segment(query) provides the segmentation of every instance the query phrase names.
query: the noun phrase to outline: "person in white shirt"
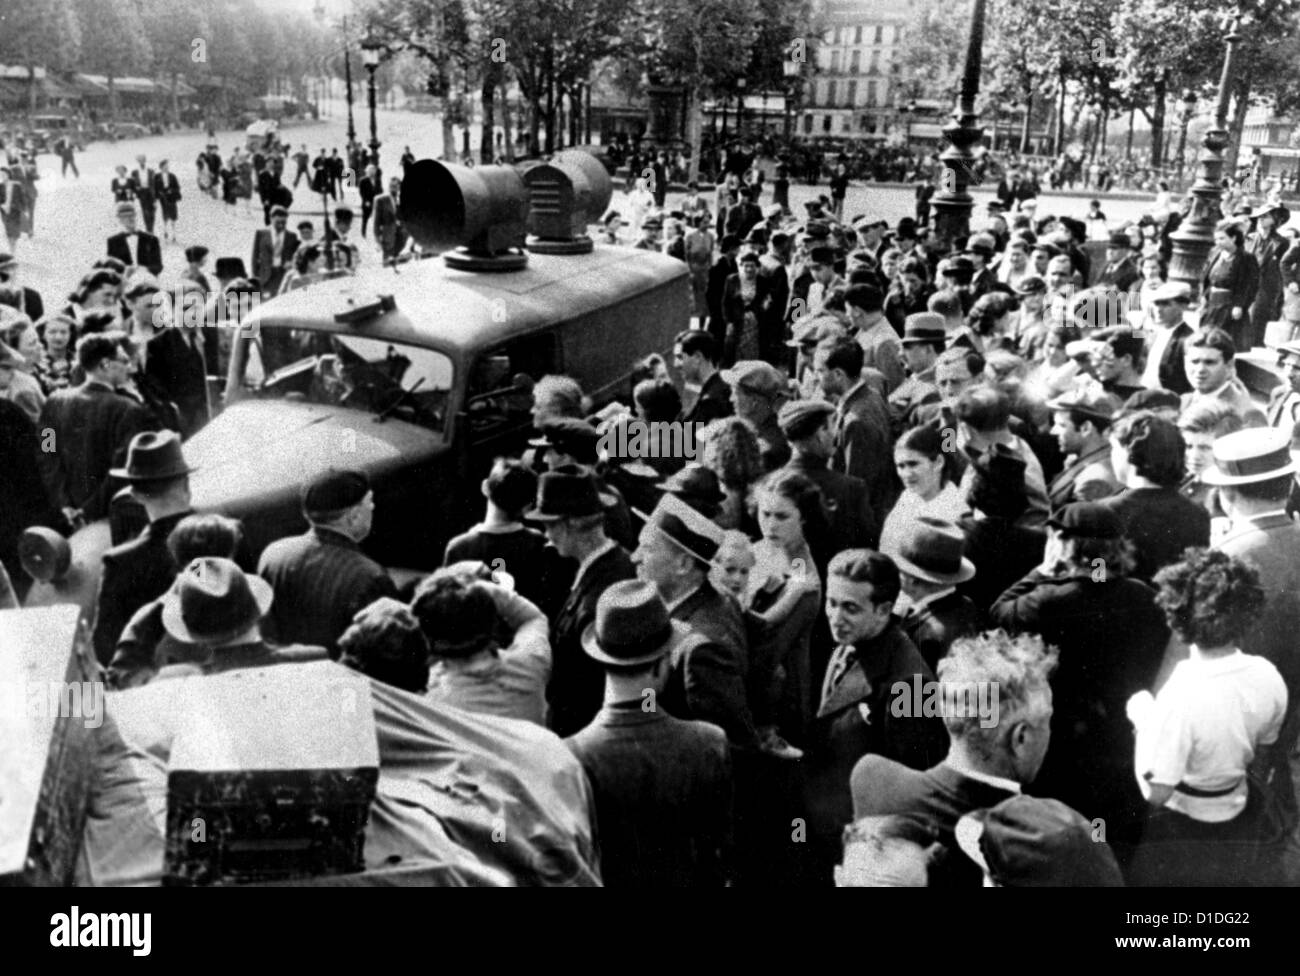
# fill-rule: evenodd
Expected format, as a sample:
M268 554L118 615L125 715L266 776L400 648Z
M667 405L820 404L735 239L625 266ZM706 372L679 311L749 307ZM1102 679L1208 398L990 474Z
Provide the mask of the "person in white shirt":
M1131 697L1127 711L1136 731L1135 774L1152 811L1129 881L1140 885L1246 884L1267 883L1278 857L1259 842L1270 826L1266 791L1248 779L1251 768L1267 768L1269 747L1277 741L1288 706L1284 682L1276 668L1264 658L1242 653L1237 644L1265 607L1266 595L1255 566L1216 550L1196 550L1156 575L1157 600L1177 638L1189 646L1190 657L1178 663L1155 697L1144 691Z

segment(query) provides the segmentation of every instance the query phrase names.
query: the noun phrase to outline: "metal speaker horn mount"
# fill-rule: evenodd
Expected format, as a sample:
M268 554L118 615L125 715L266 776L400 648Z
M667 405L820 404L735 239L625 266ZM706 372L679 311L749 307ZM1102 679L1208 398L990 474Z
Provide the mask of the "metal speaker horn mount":
M524 267L528 259L523 249L527 225L529 201L522 179L511 166L464 167L427 159L412 164L402 182L400 218L409 234L423 248L441 254L449 267L474 271L507 271Z
M530 166L523 174L523 181L528 189L530 200L528 250L544 254L576 254L592 252L594 245L587 232L588 226L599 219L608 206L613 192L612 181L606 169L594 155L580 150L569 150L556 154L549 162Z

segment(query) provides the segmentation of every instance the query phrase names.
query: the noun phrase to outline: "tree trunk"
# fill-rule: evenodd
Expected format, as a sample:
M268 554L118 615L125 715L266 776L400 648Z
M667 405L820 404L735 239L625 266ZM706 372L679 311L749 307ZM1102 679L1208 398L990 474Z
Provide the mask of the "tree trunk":
M180 114L178 94L178 80L179 76L177 72L173 71L171 75L171 88L170 92L171 100L171 108L172 120L175 125L179 126L180 122Z
M1134 108L1130 110L1125 156L1126 161L1131 161L1132 155L1134 132L1136 109Z
M1054 155L1059 156L1064 150L1064 122L1066 87L1066 78L1063 65L1058 72L1058 95L1054 147Z
M1253 78L1253 73L1248 67L1234 89L1233 96L1235 100L1232 113L1229 119L1229 143L1225 150L1225 162L1223 171L1224 177L1235 177L1241 153L1241 143L1244 132L1244 123L1249 107L1249 96Z
M494 161L495 102L494 96L496 73L490 64L485 70L480 95L482 112L480 142L480 164L489 165Z
M1021 131L1019 152L1023 155L1029 153L1030 145L1031 119L1033 107L1033 89L1031 88L1025 91L1025 112Z
M698 181L700 173L700 158L703 128L703 94L698 85L691 90L687 139L689 146L688 181Z
M1151 166L1160 168L1163 155L1166 106L1166 81L1163 77L1153 88L1153 100L1154 108L1151 121L1151 136L1152 140L1150 156Z
M553 75L548 65L546 81L546 113L545 117L546 125L545 152L549 155L555 152L555 83Z
M504 156L508 162L513 160L515 153L516 124L509 98L508 81L503 72L499 82L502 122Z

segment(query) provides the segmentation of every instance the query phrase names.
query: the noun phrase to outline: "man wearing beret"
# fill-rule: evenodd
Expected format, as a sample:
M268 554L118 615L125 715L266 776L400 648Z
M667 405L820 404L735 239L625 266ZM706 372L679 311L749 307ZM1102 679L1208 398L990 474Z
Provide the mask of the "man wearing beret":
M117 204L115 213L123 231L107 239L107 256L118 259L129 266L146 268L154 276L160 275L163 268L161 249L157 236L137 229L137 214L134 204L128 200Z
M282 644L299 643L326 647L332 659L338 659L338 640L360 610L382 596L397 597L395 584L381 566L361 551L360 544L370 533L374 510L374 495L367 476L360 471L330 468L305 485L301 494L302 512L311 526L305 534L275 541L263 551L257 573L271 584L276 594L275 607L266 620L267 638Z

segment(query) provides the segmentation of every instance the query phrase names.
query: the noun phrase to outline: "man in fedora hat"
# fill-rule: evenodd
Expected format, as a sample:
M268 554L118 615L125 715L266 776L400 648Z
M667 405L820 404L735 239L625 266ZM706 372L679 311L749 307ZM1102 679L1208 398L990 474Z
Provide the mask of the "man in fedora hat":
M675 659L685 644L701 639L671 617L663 599L650 582L629 580L613 583L598 600L595 618L582 635L582 648L605 672L604 704L591 723L565 740L592 783L596 816L600 827L602 874L606 887L715 887L724 884L732 816L732 776L726 736L715 724L673 716L662 701Z
M358 611L380 597L398 595L393 580L378 563L361 551L360 544L371 532L375 503L368 476L357 470L329 468L303 485L300 494L301 509L310 526L305 534L273 541L263 552L258 564L258 575L266 579L277 592L276 608L267 621L267 638L282 643L299 643L326 647L332 659L338 659L337 641Z
M1249 428L1220 437L1213 445L1214 466L1201 473L1202 481L1218 488L1219 499L1229 517L1228 531L1213 547L1256 565L1269 598L1257 624L1240 643L1243 652L1264 657L1276 666L1286 685L1289 702L1300 696L1300 655L1297 651L1296 634L1300 632L1300 526L1286 512L1287 498L1294 485L1297 466L1290 452L1290 431L1273 428ZM1274 752L1282 779L1274 784L1288 811L1296 811L1288 764L1298 734L1297 711L1292 707Z
M1133 774L1133 730L1125 715L1129 696L1153 685L1169 639L1169 630L1150 587L1129 576L1122 516L1105 502L1075 502L1055 511L1048 522L1048 540L1042 565L1005 591L989 608L990 623L1013 633L1034 633L1059 650L1059 667L1052 681L1054 708L1051 746L1036 784L1039 793L1059 798L1088 816L1105 818L1109 838L1134 842L1145 808Z
M1113 395L1100 391L1095 387L1086 387L1071 391L1047 404L1052 411L1053 421L1051 432L1056 437L1066 464L1048 487L1048 499L1051 511L1073 501L1093 501L1118 493L1120 486L1111 463L1108 433L1112 420L1120 408L1120 401Z
M1278 366L1287 381L1280 384L1271 392L1265 411L1268 425L1287 431L1292 430L1300 417L1300 342L1290 341L1274 347L1278 354Z
M892 557L899 569L901 592L909 601L902 620L903 629L931 668L936 667L956 638L975 634L983 624L982 615L970 600L957 592L956 587L975 577L975 566L964 556L965 538L955 524L929 516L919 516L908 525L899 553Z
M896 436L913 425L914 411L923 404L938 403L941 398L935 380L935 363L946 347L946 332L943 316L928 312L918 312L906 317L901 342L902 355L909 377L888 396L892 433Z
M1154 325L1146 356L1146 365L1141 377L1142 384L1150 389L1163 388L1181 396L1192 391L1184 366L1184 342L1196 332L1184 317L1192 301L1191 288L1183 282L1167 282L1155 290L1151 296Z
M723 537L722 529L673 494L665 494L647 519L632 557L637 577L654 584L674 618L703 639L678 650L672 657L670 674L660 702L675 717L706 720L720 726L734 745L754 747L757 737L745 687L748 672L748 645L743 618L735 602L717 591L707 577Z
M234 561L218 557L199 557L184 568L163 600L161 620L164 629L172 638L193 648L191 660L185 663L169 664L160 669L155 680L212 675L237 670L282 664L305 663L325 657L323 648L299 645L273 646L265 641L259 630L259 622L267 616L273 601L273 588L258 576L246 575Z
M132 496L142 505L150 523L138 537L108 550L104 556L93 631L93 645L99 661L107 666L125 625L140 607L164 594L178 572L167 545L168 536L181 520L192 513L189 480L191 469L184 457L178 433L167 430L136 434L129 446L124 467L112 469L110 474L129 483Z
M1256 230L1246 237L1245 252L1255 257L1259 270L1259 288L1250 310L1250 320L1261 333L1265 324L1281 319L1283 294L1283 281L1280 262L1291 244L1277 230L1290 219L1290 211L1280 204L1266 202L1250 214L1256 225Z
M804 399L786 403L778 413L778 422L792 449L792 457L785 467L799 472L809 478L821 491L832 535L839 545L852 548L873 547L878 544L880 530L865 483L861 479L830 469L830 461L834 452L833 405L823 400Z
M161 275L163 267L162 253L158 238L151 233L139 231L136 224L137 212L133 202L124 201L117 204L115 213L122 228L120 233L110 236L107 240L107 255L120 260L128 266L145 268L155 276Z
M1116 231L1109 234L1105 251L1106 263L1097 284L1111 286L1122 292L1127 292L1132 285L1141 278L1141 274L1132 253L1132 243L1126 231Z
M584 419L569 417L552 417L536 422L542 436L529 440L529 446L539 449L542 462L550 470L565 466L577 465L591 472L595 479L597 489L601 497L613 499L606 507L606 533L624 547L634 546L636 537L632 525L631 512L621 492L607 482L598 465L601 459L599 450L600 432Z
M548 540L562 558L575 562L577 568L567 597L551 622L552 674L547 689L550 728L561 736L570 735L586 726L599 709L603 675L581 648L581 635L594 619L599 596L613 583L634 577L635 571L627 550L606 535L606 511L615 499L601 495L593 472L576 465L563 465L540 476L535 506L524 514L525 519L543 523Z

